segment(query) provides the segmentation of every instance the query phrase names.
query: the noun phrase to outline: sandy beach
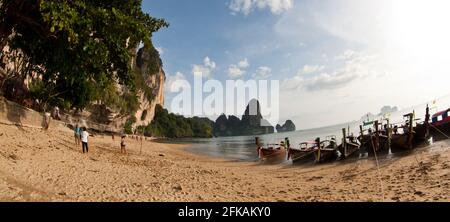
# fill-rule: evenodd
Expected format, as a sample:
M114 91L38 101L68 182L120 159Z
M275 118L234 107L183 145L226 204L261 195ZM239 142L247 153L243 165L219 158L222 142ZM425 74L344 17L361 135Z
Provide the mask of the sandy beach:
M374 158L304 167L287 165L264 165L257 163L244 163L195 155L185 151L183 146L143 141L140 154L141 143L127 138L128 155L120 154L120 138L116 137L114 142L110 136L96 136L90 138L90 154L81 154L81 146L76 146L70 129L61 126L44 131L38 128L0 124L0 201L450 201L450 140L434 144L432 148L417 150L412 154L399 158L381 160L378 172Z

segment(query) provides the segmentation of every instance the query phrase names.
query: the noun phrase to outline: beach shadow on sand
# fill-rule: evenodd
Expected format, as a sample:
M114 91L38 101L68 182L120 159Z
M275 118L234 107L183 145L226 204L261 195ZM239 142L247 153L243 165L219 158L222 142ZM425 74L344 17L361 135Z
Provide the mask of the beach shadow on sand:
M410 156L419 154L425 152L432 152L433 150L442 149L442 147L448 147L450 144L450 140L446 142L444 140L432 145L419 147L410 151L404 151L400 152L379 154L375 157L375 155L366 153L362 153L359 155L344 159L331 160L323 163L316 163L312 160L307 160L299 162L286 161L280 164L281 168L286 170L293 169L300 169L307 170L302 173L318 172L327 169L336 167L341 166L359 164L365 164L370 162L375 163L378 161L379 167L382 168L394 164L402 159L402 158ZM376 168L376 163L373 167ZM374 170L371 168L367 170Z

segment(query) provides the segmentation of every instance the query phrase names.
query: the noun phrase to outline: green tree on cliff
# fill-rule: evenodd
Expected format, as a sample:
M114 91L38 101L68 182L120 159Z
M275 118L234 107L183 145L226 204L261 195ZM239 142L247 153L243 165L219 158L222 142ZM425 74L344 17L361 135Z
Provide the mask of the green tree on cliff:
M1 0L0 5L0 50L7 44L14 49L21 49L29 59L29 64L36 68L30 69L39 76L32 87L35 97L45 104L64 103L71 108L84 108L105 89L109 89L117 82L131 90L135 91L135 76L131 61L140 42L150 45L152 34L163 27L167 27L168 23L162 19L156 19L143 12L141 6L142 0L111 0L107 1L89 0L71 0L67 1L51 0Z

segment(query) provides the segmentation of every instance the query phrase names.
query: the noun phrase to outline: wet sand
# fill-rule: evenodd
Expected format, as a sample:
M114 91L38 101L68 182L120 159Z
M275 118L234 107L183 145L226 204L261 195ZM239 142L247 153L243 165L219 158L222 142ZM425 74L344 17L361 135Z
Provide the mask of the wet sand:
M62 127L56 127L47 131L34 128L0 124L0 201L450 201L450 141L439 142L431 148L418 150L407 156L388 159L381 158L378 172L374 158L310 166L274 165L265 165L257 163L244 163L196 155L184 151L184 146L143 141L140 154L141 142L127 138L128 155L120 154L120 138L116 137L114 142L110 136L98 136L90 138L90 154L81 154L81 146L75 146L72 130Z

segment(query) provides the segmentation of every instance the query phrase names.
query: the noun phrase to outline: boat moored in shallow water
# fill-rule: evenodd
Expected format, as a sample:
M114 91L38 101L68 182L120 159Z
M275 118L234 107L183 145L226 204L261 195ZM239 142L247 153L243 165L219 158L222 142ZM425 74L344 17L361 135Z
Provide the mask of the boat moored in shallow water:
M404 125L400 126L401 127L394 127L393 133L391 136L391 152L395 152L412 150L414 148L413 144L414 134L415 136L414 127L414 113L410 113L403 116L407 119ZM403 128L403 133L398 133L399 128Z
M325 140L320 142L320 138L316 138L316 142L318 145L315 150L314 154L316 163L326 162L327 161L334 160L338 157L337 148L336 136L332 135L333 136L327 136Z
M450 107L449 109L442 111L441 111L437 113L432 116L432 120L430 126L430 133L433 138L433 140L439 141L440 140L449 139L450 133Z
M359 154L360 147L361 145L357 138L354 136L353 135L347 136L345 127L342 129L343 133L343 137L341 145L338 146L338 149L340 153L340 158L343 159Z
M259 139L260 138L256 137L255 142L257 146L257 150L258 156L260 160L284 160L286 156L287 151L286 150L286 145L284 141L282 141L278 144L269 144L265 147L261 144Z
M309 142L304 142L300 143L298 148L289 148L288 153L288 159L292 160L294 163L301 162L311 161L314 160L314 153L316 146L317 148L317 143L313 141L307 141Z

